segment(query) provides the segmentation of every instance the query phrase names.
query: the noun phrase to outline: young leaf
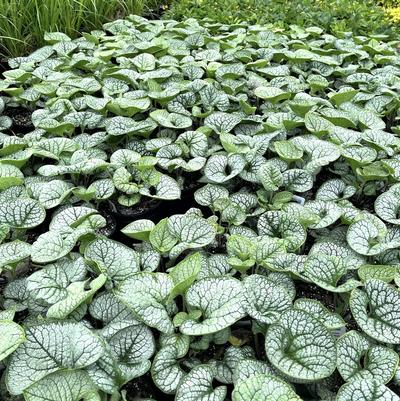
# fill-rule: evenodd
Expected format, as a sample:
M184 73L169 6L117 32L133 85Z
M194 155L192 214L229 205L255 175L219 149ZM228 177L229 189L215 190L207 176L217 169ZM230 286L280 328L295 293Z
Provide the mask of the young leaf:
M306 241L306 231L298 221L294 217L287 213L280 211L268 211L259 218L257 226L259 234L268 236L273 238L277 238L286 246L288 251L295 251Z
M205 126L209 127L214 130L218 134L227 133L233 130L233 128L241 122L241 118L237 115L232 113L215 112L205 118L204 123Z
M225 351L224 356L222 361L211 362L215 368L216 379L221 382L228 384L233 382L233 374L237 366L242 360L246 360L249 358L254 358L254 353L253 349L249 346L240 347L236 346L229 346Z
M156 110L150 113L150 117L161 126L168 128L175 129L183 129L188 128L192 126L192 118L188 117L181 114L173 113L169 113L165 110Z
M170 294L170 298L171 300L178 295L183 295L186 291L196 279L201 269L201 257L199 251L193 254L188 256L180 262L175 266L169 270L169 275L172 279L174 283L174 286Z
M221 154L219 155L212 155L208 160L204 169L204 174L207 179L212 183L221 184L230 180L234 177L241 173L241 172L245 166L245 159L240 155L236 154L232 154L226 155Z
M220 199L229 199L229 191L225 187L217 185L212 184L208 184L195 191L194 197L197 203L203 206L207 206L214 210L215 208L215 202Z
M169 200L179 199L181 195L181 190L176 180L169 176L164 174L160 174L158 184L154 185L150 182L148 186L144 186L139 190L140 194L156 199ZM154 193L152 190L154 187Z
M66 289L66 294L65 298L54 304L49 308L46 314L47 318L61 319L65 319L69 315L82 304L92 297L106 282L106 275L101 275L90 283L90 289L85 290L85 286L86 282L75 282L69 285Z
M0 164L0 190L3 190L8 188L14 186L22 185L24 180L24 176L22 172L16 167L10 164Z
M51 305L63 300L67 294L67 288L71 283L85 280L87 273L87 267L84 260L80 255L75 254L71 254L67 257L63 258L52 264L45 266L43 269L36 271L26 279L26 287L29 292L31 298L41 303Z
M282 172L283 186L287 191L300 192L305 192L309 190L313 187L313 177L308 171L300 169L290 169Z
M398 214L400 209L399 196L399 189L396 185L396 187L391 187L388 191L383 193L376 198L374 207L377 214L381 219L392 224L400 225L400 218L398 218Z
M179 240L178 244L170 250L170 258L175 259L182 252L187 249L195 249L204 247L210 244L214 240L216 233L216 227L210 221L203 218L194 213L187 213L184 215L173 215L168 220L168 231Z
M349 292L356 287L361 285L361 283L353 279L349 279L345 282L341 282L342 277L346 274L347 270L344 260L335 256L316 253L308 256L304 266L304 276L314 282L314 283L328 291L335 292Z
M383 281L389 283L395 278L398 271L399 270L397 266L372 264L364 264L359 267L357 273L363 283L370 279L375 279Z
M319 218L318 222L310 225L310 228L319 229L327 227L333 224L340 218L342 214L342 210L332 201L325 201L315 200L313 201L309 201L305 203L305 208L315 215Z
M29 257L31 253L31 245L25 242L18 240L13 240L15 241L5 243L0 245L0 268L5 267L8 265L13 265Z
M228 263L235 269L239 271L244 272L253 266L255 262L254 256L255 250L255 243L246 237L239 235L231 235L228 239L227 243Z
M129 224L122 229L121 228L121 232L128 236L128 237L143 241L149 240L149 236L155 225L151 220L141 219L142 220L137 220Z
M283 141L276 141L273 143L274 147L274 149L283 160L288 161L294 161L299 160L302 158L303 154L303 150L299 148L291 141L285 140L281 140Z
M246 380L252 377L265 374L266 375L274 375L273 371L270 365L266 362L258 360L252 359L244 359L239 361L234 370L233 375L233 381L235 385Z
M156 61L155 57L151 54L147 53L142 53L132 58L132 63L141 71L150 71L155 69L155 65Z
M70 229L63 232L51 231L41 234L33 244L31 250L32 261L36 263L48 263L59 259L71 252L79 238L93 231L90 229L82 228L77 230Z
M351 224L347 232L347 242L352 249L360 254L369 256L378 254L389 248L388 245L383 241L387 231L386 227L375 220L367 219L362 219Z
M264 99L272 103L276 103L290 98L291 97L291 93L287 92L284 91L279 88L270 86L268 87L260 86L256 88L254 92L255 96L259 98Z
M72 186L70 183L60 180L54 180L46 183L40 184L38 189L39 193L38 199L42 206L48 209L54 208L62 203L70 194L72 190Z
M150 242L155 249L162 253L169 252L178 241L178 238L171 234L168 228L168 219L166 218L160 221L153 229L150 233L149 238Z
M122 370L128 371L132 367L134 371L147 367L146 372L150 365L149 360L155 352L155 341L150 328L133 320L129 319L127 320L119 320L108 324L105 328L101 330L100 334L107 342L109 349L114 357L120 365Z
M277 191L279 187L283 185L283 178L281 172L278 167L270 163L264 163L260 168L258 172L258 177L265 190L270 191Z
M304 311L308 313L318 319L329 330L335 330L343 328L347 323L336 313L332 312L328 309L320 302L314 299L304 298L298 298L294 303L293 308Z
M332 179L322 183L316 194L316 200L325 201L335 201L341 199L345 199L349 198L354 195L356 191L355 187L351 185L347 185L343 180L339 179Z

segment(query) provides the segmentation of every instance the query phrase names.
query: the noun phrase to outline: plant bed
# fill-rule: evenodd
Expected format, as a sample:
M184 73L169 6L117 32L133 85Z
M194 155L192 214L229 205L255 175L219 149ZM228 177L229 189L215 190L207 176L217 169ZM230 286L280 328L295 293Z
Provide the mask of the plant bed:
M400 60L394 44L381 37L350 36L340 39L314 28L275 31L263 26L218 25L194 20L179 22L131 17L104 25L104 31L94 31L74 40L59 32L46 35L49 45L26 57L10 60L11 68L0 82L0 306L0 369L7 394L31 401L114 401L159 400L191 401L314 400L361 401L398 400L399 383L400 225L399 214L400 148L397 93L400 88ZM22 135L15 135L10 105L25 105L29 97L33 129Z

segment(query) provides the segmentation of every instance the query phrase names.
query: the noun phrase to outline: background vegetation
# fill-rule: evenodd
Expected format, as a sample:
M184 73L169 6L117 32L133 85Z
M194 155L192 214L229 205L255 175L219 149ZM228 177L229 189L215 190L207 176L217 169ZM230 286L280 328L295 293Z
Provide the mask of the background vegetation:
M377 2L379 3L378 4L384 7L399 7L400 5L400 0L382 0Z
M146 15L158 18L162 11L164 18L184 19L189 17L208 18L216 22L229 23L272 24L278 27L284 28L292 24L303 26L318 26L330 33L339 34L344 31L352 31L358 34L382 33L395 35L399 32L400 12L400 0L197 0L0 0L0 54L1 58L25 55L44 44L43 37L45 32L60 31L74 38L80 32L100 28L103 23L130 14Z
M45 32L60 31L65 33L72 37L77 36L79 32L97 29L104 23L128 14L142 14L148 6L152 6L155 4L146 4L144 0L0 0L0 55L5 56L18 56L26 54L32 50L43 45L43 36Z
M190 17L201 18L209 18L216 22L229 23L237 23L243 21L251 23L271 23L282 28L292 24L303 26L318 26L330 33L339 33L345 31L352 31L358 34L379 33L392 33L393 29L388 20L388 16L384 9L375 1L369 0L304 0L298 1L276 0L173 0L167 15L172 18L179 19ZM394 0L387 1L393 4Z

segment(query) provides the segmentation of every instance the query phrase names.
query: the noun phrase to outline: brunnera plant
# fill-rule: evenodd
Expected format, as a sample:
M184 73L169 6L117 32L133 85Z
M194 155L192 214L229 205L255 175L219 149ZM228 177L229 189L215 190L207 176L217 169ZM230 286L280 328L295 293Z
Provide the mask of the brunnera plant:
M104 30L87 33L74 40L58 32L45 35L48 45L25 57L13 59L0 84L0 269L1 276L0 345L2 398L17 397L30 401L119 401L173 399L177 401L317 400L358 401L399 400L400 292L400 245L399 216L400 144L397 124L400 59L393 44L381 37L349 36L340 39L314 28L275 31L263 26L229 26L196 21L150 21L136 16L104 25ZM34 129L22 133L8 116L21 109L30 110Z

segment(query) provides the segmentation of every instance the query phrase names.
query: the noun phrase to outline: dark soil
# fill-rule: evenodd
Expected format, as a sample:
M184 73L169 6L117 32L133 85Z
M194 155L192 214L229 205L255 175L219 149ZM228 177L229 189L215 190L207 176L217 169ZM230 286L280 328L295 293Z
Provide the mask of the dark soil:
M113 238L119 241L126 243L127 237L120 232L120 230L133 221L140 219L148 219L152 221L156 224L162 219L175 214L183 214L192 207L199 207L194 199L194 191L189 189L183 193L181 199L170 201L164 201L143 197L140 203L131 207L127 207L120 205L114 201L108 201L105 207L105 210L109 211L115 221L116 225L114 232ZM204 208L204 212L210 214L209 210ZM129 239L129 244L131 245L133 239Z
M0 78L2 77L2 73L5 71L10 69L10 67L9 67L7 59L3 58L1 58L0 61Z
M359 209L367 211L371 213L374 213L374 204L375 200L378 195L378 193L375 197L363 195L361 196L353 196L351 200L355 207Z
M355 320L351 314L350 312L349 314L344 317L344 319L346 322L346 330L349 331L351 330L360 331L360 329Z
M129 207L120 205L116 202L110 201L108 203L108 207L110 211L118 221L120 219L132 221L138 219L144 219L148 218L150 219L158 213L158 208L162 202L150 198L142 197L141 201L139 204Z
M320 301L326 307L333 312L335 312L335 307L333 294L321 288L314 284L301 281L296 281L296 290L297 298L311 298Z
M22 137L27 133L33 130L34 126L31 120L32 111L23 107L9 107L5 109L4 114L12 118L13 123L11 128L12 134Z
M27 237L26 242L27 242L32 245L37 239L40 235L41 233L38 231L31 231L27 233Z
M164 5L160 5L155 9L147 10L147 12L145 12L143 16L148 19L151 20L157 20L161 19L163 14L164 14L165 10L163 6Z
M152 398L158 401L164 401L174 400L174 395L168 395L164 393L155 386L152 380L150 373L145 374L145 375L131 381L125 385L122 389L127 391L127 401L137 401L143 398Z
M104 204L100 205L99 210L100 214L105 218L107 223L106 226L97 230L98 234L110 237L115 233L117 225L116 220L111 210L110 209L108 204Z
M313 386L311 385L295 384L295 390L297 394L301 397L306 400L311 399L319 399L320 395L315 391L312 390ZM327 380L326 384L329 390L333 393L337 393L340 387L345 383L343 379L336 370Z
M225 235L221 234L220 234L216 236L215 243L215 247L214 244L209 245L209 252L213 254L226 253L226 248L227 238Z

